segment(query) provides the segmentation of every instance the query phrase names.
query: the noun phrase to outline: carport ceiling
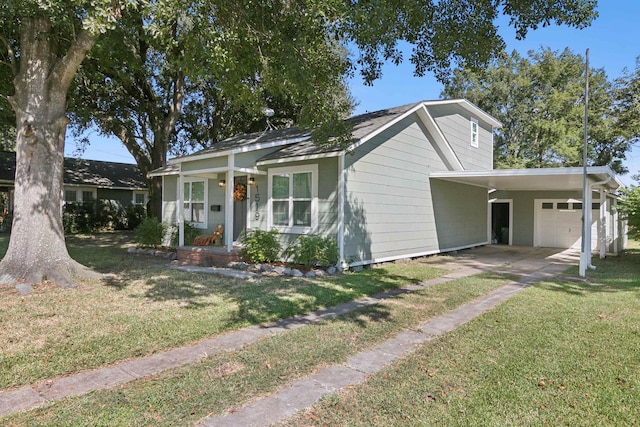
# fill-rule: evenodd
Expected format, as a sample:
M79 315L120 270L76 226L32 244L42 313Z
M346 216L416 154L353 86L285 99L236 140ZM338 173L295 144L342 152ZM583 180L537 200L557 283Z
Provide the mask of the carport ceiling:
M443 180L493 189L509 191L546 190L550 191L567 190L582 190L583 182L583 168L545 168L543 169L502 169L490 171L461 171L431 172L430 178ZM610 168L606 166L599 167L587 167L587 173L590 183L605 181L611 178L606 187L612 189L616 189L622 185Z

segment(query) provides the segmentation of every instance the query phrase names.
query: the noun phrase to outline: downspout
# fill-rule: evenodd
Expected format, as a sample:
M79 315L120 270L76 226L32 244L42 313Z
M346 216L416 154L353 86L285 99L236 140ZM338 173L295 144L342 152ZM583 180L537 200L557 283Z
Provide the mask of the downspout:
M591 248L591 233L592 211L592 195L593 187L601 185L606 185L611 181L612 177L610 176L605 180L594 183L588 185L588 193L587 193L588 203L586 206L586 212L587 216L586 221L587 226L585 227L586 231L586 235L584 245L585 248L589 247L586 251L586 264L589 269L596 269L596 267L591 264L592 257ZM586 203L587 201L582 201Z
M600 227L599 225L600 233L600 253L599 255L601 259L606 257L607 244L608 212L608 199L605 193L605 189L601 187L600 192L600 207L599 211L600 219Z

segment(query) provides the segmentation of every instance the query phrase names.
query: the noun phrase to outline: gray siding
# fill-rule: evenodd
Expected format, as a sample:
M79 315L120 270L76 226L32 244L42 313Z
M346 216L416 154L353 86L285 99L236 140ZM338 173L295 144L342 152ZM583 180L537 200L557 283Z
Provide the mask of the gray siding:
M133 196L133 190L123 190L113 189L97 188L97 200L108 200L115 201L124 207L128 206L132 204Z
M487 244L487 217L488 213L487 192L485 188L432 179L431 182L432 196L434 207L434 215L437 228L437 234L438 248L443 251L473 245Z
M172 224L177 223L177 194L178 176L165 176L163 179L163 193L162 202L163 222L168 222Z
M497 191L491 194L491 198L504 199L513 199L513 228L512 235L513 239L512 244L523 246L533 246L534 242L534 227L535 199L562 199L567 198L582 199L582 193L579 191ZM594 202L598 200L594 198Z
M473 236L465 232L455 235L460 225L437 226L434 210L442 214L445 206L434 208L432 187L428 179L428 172L447 169L430 141L413 117L409 117L362 145L351 155L345 156L346 180L347 187L345 211L345 261L350 263L390 259L417 254L438 252L444 249L486 241L486 192L458 184L448 196L461 194L462 206L467 212L481 200L477 209L485 209L482 217L484 238L477 240L477 223L472 226ZM438 201L447 190L436 183Z
M478 148L472 147L470 143L471 133L471 114L458 106L450 105L443 105L439 106L430 106L428 109L438 126L453 149L465 170L491 170L493 167L493 150L492 129L490 125L482 121L477 116L479 127L479 140Z

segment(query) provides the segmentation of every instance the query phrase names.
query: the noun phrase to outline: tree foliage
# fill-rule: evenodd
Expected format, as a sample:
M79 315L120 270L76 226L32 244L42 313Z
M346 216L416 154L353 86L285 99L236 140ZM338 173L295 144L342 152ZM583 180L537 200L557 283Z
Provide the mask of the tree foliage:
M620 200L617 208L623 219L627 220L629 228L628 237L636 239L640 238L640 187L635 185L634 185L621 189L621 200Z
M15 113L16 150L15 205L12 237L6 254L0 265L0 283L36 283L46 278L61 284L71 284L73 275L87 275L87 269L72 261L66 250L60 210L68 92L74 80L76 94L88 104L87 113L79 101L72 104L78 123L101 122L105 131L122 137L140 165L161 165L183 107L188 85L210 82L231 105L255 111L264 106L266 94L298 107L300 124L319 130L320 142L331 131L347 137L339 119L344 104L331 94L346 74L359 70L367 84L379 77L382 63L402 61L400 42L414 45L410 59L418 76L430 71L443 80L453 66L481 66L503 49L504 43L494 23L499 11L510 16L519 37L524 37L528 30L555 23L584 28L596 17L596 0L553 1L497 0L489 3L472 0L385 0L381 1L313 0L294 2L287 0L139 0L4 0L0 5L0 88L2 98L0 120L11 120ZM119 113L113 117L100 116L110 96L118 100L120 93L127 93L129 104L119 103L109 111ZM342 55L344 46L356 46L356 55ZM89 54L86 72L77 73ZM30 244L30 235L37 234L37 244ZM88 77L102 72L102 81ZM86 97L90 89L101 96Z
M487 69L457 69L454 76L445 86L443 94L448 97L465 97L501 121L503 126L494 137L494 161L497 168L528 168L562 166L581 166L584 136L585 60L581 55L575 54L568 49L558 53L547 48L530 52L526 58L516 52L496 58ZM589 157L591 165L608 165L618 172L627 172L621 163L631 145L639 137L638 127L640 116L631 114L637 110L637 99L622 103L623 95L631 98L629 78L609 81L603 69L591 69L589 77Z

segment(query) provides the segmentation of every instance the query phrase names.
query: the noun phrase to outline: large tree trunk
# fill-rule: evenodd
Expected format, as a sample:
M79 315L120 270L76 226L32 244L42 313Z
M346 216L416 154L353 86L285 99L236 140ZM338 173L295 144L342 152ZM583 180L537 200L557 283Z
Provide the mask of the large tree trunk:
M21 30L20 45L21 51L19 72L14 81L15 95L11 101L16 114L17 126L15 191L13 224L7 253L0 263L0 284L22 284L27 287L47 279L63 287L72 286L76 278L97 277L97 274L73 260L69 255L66 247L62 219L63 165L65 132L68 121L65 115L67 89L80 63L93 43L93 37L82 32L63 57L58 57L53 50L52 42L55 37L51 33L51 23L47 17L25 18Z

